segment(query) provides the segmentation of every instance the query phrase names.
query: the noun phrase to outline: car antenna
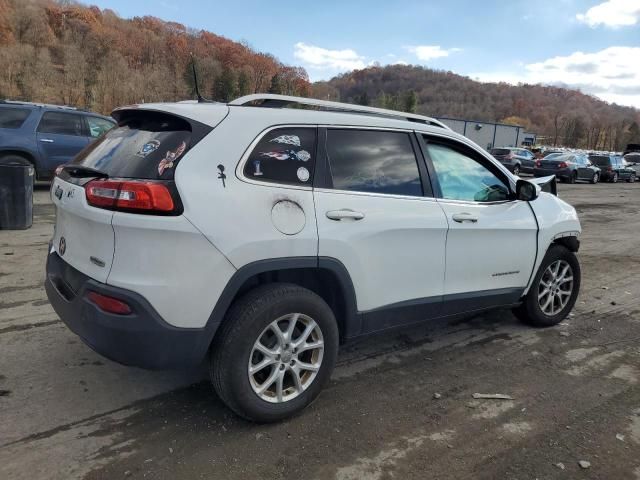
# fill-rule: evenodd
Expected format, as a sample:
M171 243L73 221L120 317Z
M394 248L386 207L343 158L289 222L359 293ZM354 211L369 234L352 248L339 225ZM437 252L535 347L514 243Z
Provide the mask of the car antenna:
M212 101L204 98L200 93L196 68L195 59L195 58L192 52L191 54L191 58L192 70L195 88L195 91L197 98L198 103L211 103Z

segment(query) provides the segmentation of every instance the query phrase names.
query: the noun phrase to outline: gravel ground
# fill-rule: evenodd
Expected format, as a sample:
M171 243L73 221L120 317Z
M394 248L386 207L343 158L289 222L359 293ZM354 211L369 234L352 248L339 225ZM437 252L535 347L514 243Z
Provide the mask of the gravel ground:
M33 229L0 233L0 479L88 479L148 478L267 479L426 479L538 479L563 478L640 479L640 194L639 184L560 185L560 195L578 208L584 231L580 255L584 286L573 314L558 327L539 331L523 326L506 310L456 322L439 321L345 345L331 383L318 400L297 418L275 425L256 425L238 419L221 404L206 379L206 368L189 371L151 372L117 365L92 352L60 322L48 303L42 286L47 243L53 232L54 212L45 187L37 190ZM508 394L513 400L474 400L475 392Z

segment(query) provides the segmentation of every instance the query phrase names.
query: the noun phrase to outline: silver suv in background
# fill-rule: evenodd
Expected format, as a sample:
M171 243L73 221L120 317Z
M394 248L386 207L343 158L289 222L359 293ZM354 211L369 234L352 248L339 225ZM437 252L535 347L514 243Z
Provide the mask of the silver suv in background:
M515 175L519 175L521 173L532 173L535 166L535 155L531 152L523 148L509 147L492 148L490 152L493 156Z

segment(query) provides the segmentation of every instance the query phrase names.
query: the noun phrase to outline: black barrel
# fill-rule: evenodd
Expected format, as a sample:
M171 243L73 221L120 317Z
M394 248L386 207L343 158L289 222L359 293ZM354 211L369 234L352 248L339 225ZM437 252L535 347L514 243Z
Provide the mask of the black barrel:
M27 229L31 227L33 219L33 191L34 169L32 165L4 164L0 161L0 230L14 230Z

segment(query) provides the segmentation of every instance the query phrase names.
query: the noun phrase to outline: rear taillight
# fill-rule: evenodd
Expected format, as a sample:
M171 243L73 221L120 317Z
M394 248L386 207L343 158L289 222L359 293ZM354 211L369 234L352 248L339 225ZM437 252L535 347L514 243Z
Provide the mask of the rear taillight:
M537 160L535 164L536 166L537 167L541 167L541 161L539 160Z
M55 176L59 176L59 174L63 171L64 167L64 165L59 165L55 170Z
M569 165L565 162L560 162L558 165L559 168L567 168L568 166Z
M512 160L514 157L513 153L509 153L505 158L508 160Z
M165 183L145 180L101 180L97 179L89 182L85 187L86 196L88 204L100 208L129 211L143 213L155 213L167 214L175 212L176 206L171 191Z
M86 295L86 298L105 312L120 315L127 315L132 313L131 307L125 302L116 298L101 294L90 290Z
M612 171L612 169L613 171L612 166L607 166L607 171Z

